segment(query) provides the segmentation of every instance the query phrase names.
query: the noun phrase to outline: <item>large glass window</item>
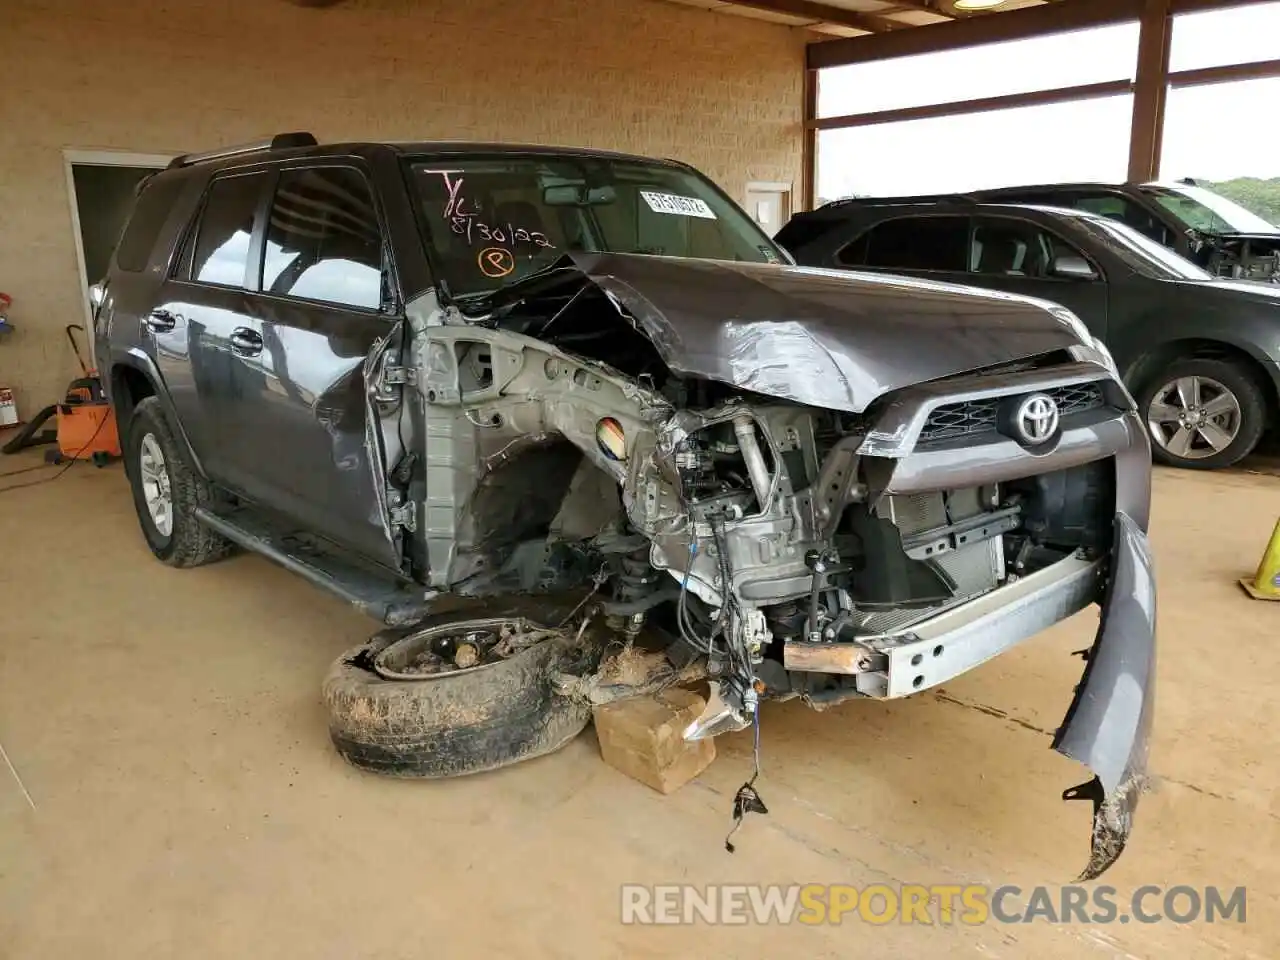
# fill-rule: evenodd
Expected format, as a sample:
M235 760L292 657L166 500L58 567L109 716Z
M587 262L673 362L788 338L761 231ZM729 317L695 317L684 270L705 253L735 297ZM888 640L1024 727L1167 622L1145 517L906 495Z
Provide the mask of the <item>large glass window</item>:
M1067 33L826 69L820 72L817 116L828 117L895 109L1127 79L1134 77L1139 27L1136 21Z
M373 196L364 175L350 166L287 170L281 173L271 210L265 245L262 284L263 292L375 310L381 304L383 288L383 244Z
M1161 168L1162 179L1170 181L1192 178L1201 190L1211 191L1244 208L1247 213L1221 206L1195 189L1184 193L1198 199L1236 229L1251 232L1275 230L1280 221L1280 150L1276 149L1275 125L1265 118L1267 104L1280 103L1280 78L1265 78L1218 84L1171 89L1168 96ZM1192 210L1193 216L1209 220L1210 212ZM1280 31L1269 38L1280 49Z
M1173 72L1280 58L1280 3L1276 0L1256 1L1234 7L1180 15L1174 18L1170 63Z
M818 197L820 202L848 196L898 196L942 192L954 192L1037 183L1081 181L1124 181L1127 172L1132 96L1122 96L924 120L819 131L818 139Z
M745 214L702 177L676 166L620 159L510 154L489 156L452 156L416 162L412 168L435 265L453 296L481 295L547 268L569 251L633 253L704 259L775 262L781 259L778 249Z
M265 173L221 177L214 180L207 195L198 227L189 276L195 281L223 286L239 287L244 283L255 216L264 182Z

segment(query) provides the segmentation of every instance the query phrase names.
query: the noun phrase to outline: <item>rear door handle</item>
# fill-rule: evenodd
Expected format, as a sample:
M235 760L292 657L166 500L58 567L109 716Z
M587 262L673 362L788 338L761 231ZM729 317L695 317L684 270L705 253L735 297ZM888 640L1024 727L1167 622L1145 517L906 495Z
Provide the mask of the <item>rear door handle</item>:
M148 330L154 333L162 333L172 331L181 317L161 308L150 313L143 321Z
M234 329L230 337L230 343L234 352L244 356L256 356L262 352L264 344L261 334L249 328L242 327Z

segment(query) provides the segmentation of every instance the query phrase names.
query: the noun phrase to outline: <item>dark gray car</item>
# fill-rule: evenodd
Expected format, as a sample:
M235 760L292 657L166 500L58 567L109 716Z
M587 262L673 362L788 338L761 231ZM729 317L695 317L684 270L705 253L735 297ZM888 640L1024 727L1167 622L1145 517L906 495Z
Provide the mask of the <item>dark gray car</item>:
M1069 308L1108 346L1147 423L1158 460L1182 467L1215 468L1234 464L1253 450L1263 433L1275 424L1280 391L1280 285L1216 278L1163 246L1110 218L1068 209L962 201L922 202L843 200L795 217L776 237L801 264L922 277L1050 300Z
M262 553L386 621L409 630L444 597L494 597L559 589L599 598L621 640L659 636L672 660L714 681L710 707L685 733L692 739L752 723L760 700L799 697L816 707L858 697L895 698L932 689L1096 602L1104 621L1053 747L1092 768L1096 778L1069 794L1095 803L1091 877L1120 855L1144 777L1154 671L1154 587L1147 539L1151 457L1145 429L1106 352L1068 310L1039 301L893 277L860 277L796 267L716 186L683 164L589 151L482 144L318 144L303 135L178 161L145 186L112 264L95 322L97 358L124 431L125 460L143 533L160 561L190 567L224 556L234 544ZM425 697L454 692L415 751L450 750L449 770L481 769L462 755L494 742L491 728L473 742L441 733L440 718L473 716L462 691L514 645L481 627L421 651L433 672L424 685L364 654L342 662L335 697L364 711L340 736L347 759L401 774L412 764L399 728L375 733L367 698L378 683L412 691L414 717ZM520 704L519 728L503 733L502 757L531 755L549 703L576 686L544 665L501 681L536 686L537 697L506 686L474 707Z

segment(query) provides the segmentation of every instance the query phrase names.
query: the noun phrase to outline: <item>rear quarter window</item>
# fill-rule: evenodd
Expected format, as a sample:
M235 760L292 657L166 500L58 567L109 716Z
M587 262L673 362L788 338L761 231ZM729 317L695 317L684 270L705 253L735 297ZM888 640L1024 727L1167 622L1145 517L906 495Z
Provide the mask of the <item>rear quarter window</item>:
M936 216L908 216L880 222L838 252L837 260L842 266L953 272L966 272L968 264L969 240L969 221L965 215L940 215Z
M776 242L792 253L797 253L828 234L839 225L839 221L801 215L794 218L781 229L774 238Z
M116 261L118 268L127 272L141 272L146 269L160 231L166 220L172 206L179 198L184 182L181 178L157 176L145 182L139 195L136 199L132 213L117 248Z

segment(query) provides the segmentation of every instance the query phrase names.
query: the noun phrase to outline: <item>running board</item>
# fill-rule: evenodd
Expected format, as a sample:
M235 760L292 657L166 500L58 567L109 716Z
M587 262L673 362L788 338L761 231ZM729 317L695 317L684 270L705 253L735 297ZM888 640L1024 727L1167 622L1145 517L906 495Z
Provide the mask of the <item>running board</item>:
M217 514L205 508L197 508L194 515L201 523L247 550L262 555L349 603L362 612L390 626L405 626L419 621L429 613L437 592L422 588L402 588L390 573L382 575L301 540L289 531L275 526L265 519L242 508L230 514Z

